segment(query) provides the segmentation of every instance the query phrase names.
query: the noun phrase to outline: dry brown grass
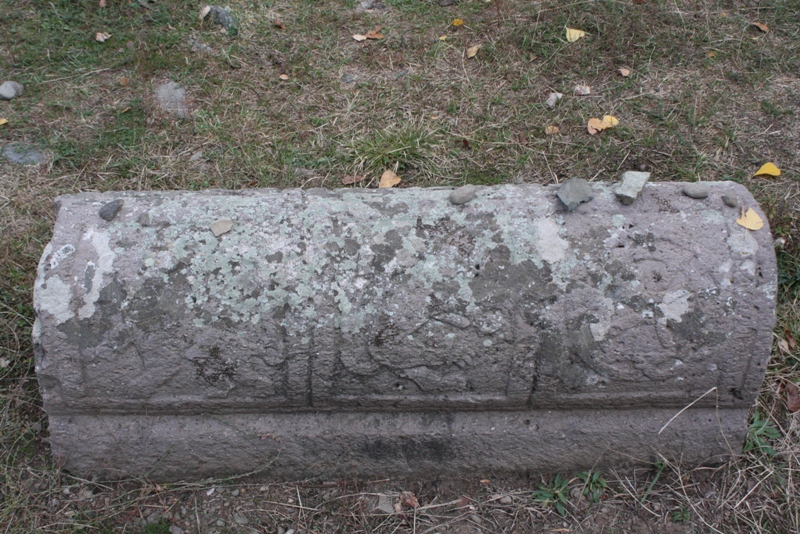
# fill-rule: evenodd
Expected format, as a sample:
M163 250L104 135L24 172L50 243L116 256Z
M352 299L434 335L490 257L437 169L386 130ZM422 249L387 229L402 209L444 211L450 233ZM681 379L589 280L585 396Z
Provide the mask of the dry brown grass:
M75 479L59 472L48 454L46 422L37 392L29 335L33 317L30 294L36 263L53 225L52 198L81 190L239 188L271 186L336 187L344 176L362 172L375 179L384 167L397 168L405 186L521 181L552 183L572 176L613 181L623 170L650 169L658 180L735 180L747 184L769 216L773 233L786 243L778 251L781 281L776 340L787 330L800 340L800 38L800 4L779 0L579 1L465 0L446 10L424 0L383 0L388 9L357 14L354 2L295 0L229 2L242 21L236 40L197 20L195 3L160 0L146 8L112 0L104 11L91 2L19 0L0 11L0 72L27 85L25 97L1 104L0 143L35 142L51 156L48 164L25 168L0 160L0 358L9 363L0 369L0 532L165 532L172 523L189 532L276 532L280 528L307 532L800 532L796 476L800 446L797 415L787 414L781 388L785 380L800 381L800 350L775 351L756 410L778 433L773 456L757 450L714 470L667 464L627 474L602 473L609 486L599 503L591 505L579 496L584 484L570 473L566 517L535 499L533 492L554 482L540 477L494 478L486 485L480 472L461 480L308 481L262 485L243 479L159 487L142 480L105 484ZM151 88L170 78L186 86L193 114L181 122L158 110ZM377 494L394 495L406 490L416 493L422 508L393 515L374 510ZM591 138L585 131L587 118L610 113L620 118L620 127ZM777 180L751 180L751 174L763 161L775 161L784 172ZM357 44L350 36L382 24L385 39ZM564 25L585 29L590 36L570 45L562 38ZM551 90L566 93L554 111L542 105ZM102 46L89 37L102 28L115 36ZM142 520L167 510L174 516L146 527ZM592 96L570 96L575 84L592 85ZM189 38L208 44L211 52L193 52ZM758 19L772 29L764 35L748 25ZM250 518L246 527L233 522L234 510ZM465 58L467 47L482 44L476 59ZM546 125L559 125L560 135L546 136ZM467 21L460 29L449 26L455 16ZM622 65L633 70L629 78L618 76ZM272 26L277 17L287 28Z

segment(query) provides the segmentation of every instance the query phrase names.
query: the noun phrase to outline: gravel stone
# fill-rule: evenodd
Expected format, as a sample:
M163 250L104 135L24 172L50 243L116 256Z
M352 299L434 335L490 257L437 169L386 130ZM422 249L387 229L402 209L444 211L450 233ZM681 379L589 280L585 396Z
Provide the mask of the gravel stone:
M5 158L11 162L23 165L34 165L44 163L47 159L39 150L34 147L16 143L4 146L2 153Z
M249 523L249 519L245 516L241 514L235 512L234 516L234 520L237 524L244 525L248 524Z
M615 193L617 197L623 204L628 205L632 204L638 197L650 177L651 173L645 172L628 171L623 174L621 180L621 184L616 188Z
M699 183L689 183L684 186L682 190L683 194L691 198L698 199L703 199L707 197L709 193L709 188L705 184Z
M160 107L164 110L180 118L186 118L188 114L188 107L186 103L185 89L175 82L169 82L158 86L155 90L156 99Z
M17 97L22 95L24 91L24 86L14 81L5 81L0 87L0 99L5 100L11 100Z
M469 184L458 188L452 191L449 197L450 202L455 205L461 205L466 203L473 199L478 189L476 186Z
M505 505L509 505L513 503L513 500L511 496L505 496L500 499L499 498L499 503Z
M217 237L228 232L232 229L233 223L232 219L218 219L211 223L209 227L213 234Z
M580 203L587 202L594 198L591 186L586 180L578 178L572 178L563 183L557 193L558 198L562 201L569 211L575 210Z
M223 27L230 36L234 36L238 35L239 24L235 16L231 13L229 9L218 6L210 6L209 16L210 14L213 22Z
M170 525L169 532L171 534L183 534L183 530L179 527L176 525L172 525L171 527Z
M735 208L739 207L741 203L737 195L731 193L727 193L722 195L722 199L725 204L730 207Z
M99 216L103 219L107 221L112 221L116 216L119 212L123 204L123 200L117 199L103 205L99 211Z

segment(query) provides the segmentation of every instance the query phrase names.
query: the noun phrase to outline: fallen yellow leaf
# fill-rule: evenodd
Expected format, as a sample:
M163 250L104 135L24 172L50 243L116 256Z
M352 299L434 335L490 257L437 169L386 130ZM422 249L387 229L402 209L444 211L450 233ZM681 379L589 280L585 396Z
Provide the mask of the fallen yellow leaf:
M771 162L767 162L759 170L755 172L754 177L766 175L774 177L780 176L781 172L779 168Z
M5 118L1 118L0 121L0 126L4 125L8 123L8 120Z
M587 34L583 30L568 28L567 26L566 31L566 37L569 42L574 42L582 38Z
M106 32L97 32L95 35L95 40L102 43L111 38L111 34L110 34Z
M606 127L600 119L594 118L590 118L587 124L587 130L590 135L594 135L600 131L605 129Z
M709 50L706 54L706 55L708 58L712 58L716 56L716 52L712 50Z
M381 26L377 26L376 28L367 32L365 36L368 39L380 39L384 37L383 34L379 33Z
M447 37L446 35L443 35L438 38L441 41L446 41Z
M452 26L457 27L464 25L464 21L462 19L458 18L457 18L452 21Z
M353 39L359 42L361 42L367 40L367 37L364 35L358 34L356 34L352 36Z
M608 115L605 115L602 120L603 125L607 128L611 128L616 126L619 124L619 120L616 117Z
M556 134L560 132L560 129L556 126L546 126L545 129L545 134L548 135L552 135Z
M401 178L393 172L389 170L385 170L381 177L379 184L379 188L391 188L401 182Z
M630 76L631 72L631 70L623 67L623 68L618 69L618 72L622 75L620 76L626 77Z
M765 33L769 32L769 28L766 24L759 22L753 22L752 25L753 26L757 28L761 31Z
M482 45L476 45L471 47L470 47L467 52L467 56L468 58L472 58L476 56L481 46Z
M763 221L755 211L751 208L749 208L746 213L742 207L742 216L736 222L740 225L748 229L753 230L760 230L763 226Z

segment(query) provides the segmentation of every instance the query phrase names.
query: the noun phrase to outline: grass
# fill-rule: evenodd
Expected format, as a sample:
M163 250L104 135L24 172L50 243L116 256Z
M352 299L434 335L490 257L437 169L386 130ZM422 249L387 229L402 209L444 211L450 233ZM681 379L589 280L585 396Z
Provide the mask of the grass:
M238 480L162 486L136 481L107 485L72 479L56 470L47 447L47 423L37 391L30 338L33 316L30 298L36 263L52 229L54 196L87 190L289 187L338 187L344 177L358 173L370 178L355 185L374 187L383 169L395 170L403 180L399 187L521 182L554 183L572 177L613 181L625 170L648 170L656 180L700 181L731 180L745 184L758 199L778 240L779 294L776 339L800 338L800 99L800 4L783 0L574 1L464 0L446 9L426 0L382 0L387 9L358 12L356 0L230 0L241 26L235 39L197 17L200 4L176 1L109 0L106 9L93 0L16 1L0 10L0 77L25 84L24 97L0 104L0 146L15 141L37 145L49 155L49 163L28 168L0 162L0 532L158 532L175 523L186 531L236 531L232 513L237 506L258 532L275 532L279 527L326 532L538 531L566 528L576 532L800 532L796 477L799 447L797 416L787 413L780 384L800 381L800 349L774 352L752 419L746 454L714 470L655 462L652 469L626 473L561 473L557 480L538 476L484 480L483 472L461 480L309 481L261 486ZM155 86L171 79L185 86L192 114L181 121L159 110L152 93ZM423 509L390 516L373 510L375 494L395 495L403 490L416 492ZM620 126L592 137L585 131L588 118L616 115ZM752 173L766 161L774 161L784 172L776 180L751 179ZM357 44L351 36L380 26L385 38ZM536 497L536 492L557 488L562 511ZM567 44L564 26L586 30L587 38ZM566 95L552 111L543 104L553 90ZM577 84L591 85L592 95L572 96ZM99 30L113 34L104 44L92 39ZM482 45L475 59L466 58L467 48ZM756 20L769 25L767 34L750 25ZM560 127L557 135L544 134L549 125ZM154 512L171 514L147 522Z

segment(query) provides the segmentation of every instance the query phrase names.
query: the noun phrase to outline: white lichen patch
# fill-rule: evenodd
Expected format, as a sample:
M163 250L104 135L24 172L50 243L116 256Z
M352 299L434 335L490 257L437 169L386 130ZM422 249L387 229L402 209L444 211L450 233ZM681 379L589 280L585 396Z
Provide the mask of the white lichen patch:
M91 274L90 279L90 283L86 284L88 291L84 294L83 299L84 304L78 311L79 318L83 319L91 317L95 311L95 304L99 298L100 292L104 286L104 275L112 273L115 254L109 246L110 238L109 234L95 229L91 229L85 234L83 239L91 241L92 245L97 256L96 262L92 262L92 269L86 271Z
M692 294L684 288L676 291L670 292L665 294L661 303L656 306L662 311L663 316L658 319L658 324L666 325L668 320L672 320L676 322L681 322L683 315L690 311L689 299Z
M37 305L37 313L44 311L52 315L56 320L56 325L59 325L73 318L75 315L70 306L72 295L72 290L70 285L62 281L58 275L52 275L47 280L43 280L36 285L34 299Z
M537 240L536 243L536 249L542 259L553 265L563 260L569 247L569 243L559 236L560 227L554 220L550 219L537 218L535 222Z

